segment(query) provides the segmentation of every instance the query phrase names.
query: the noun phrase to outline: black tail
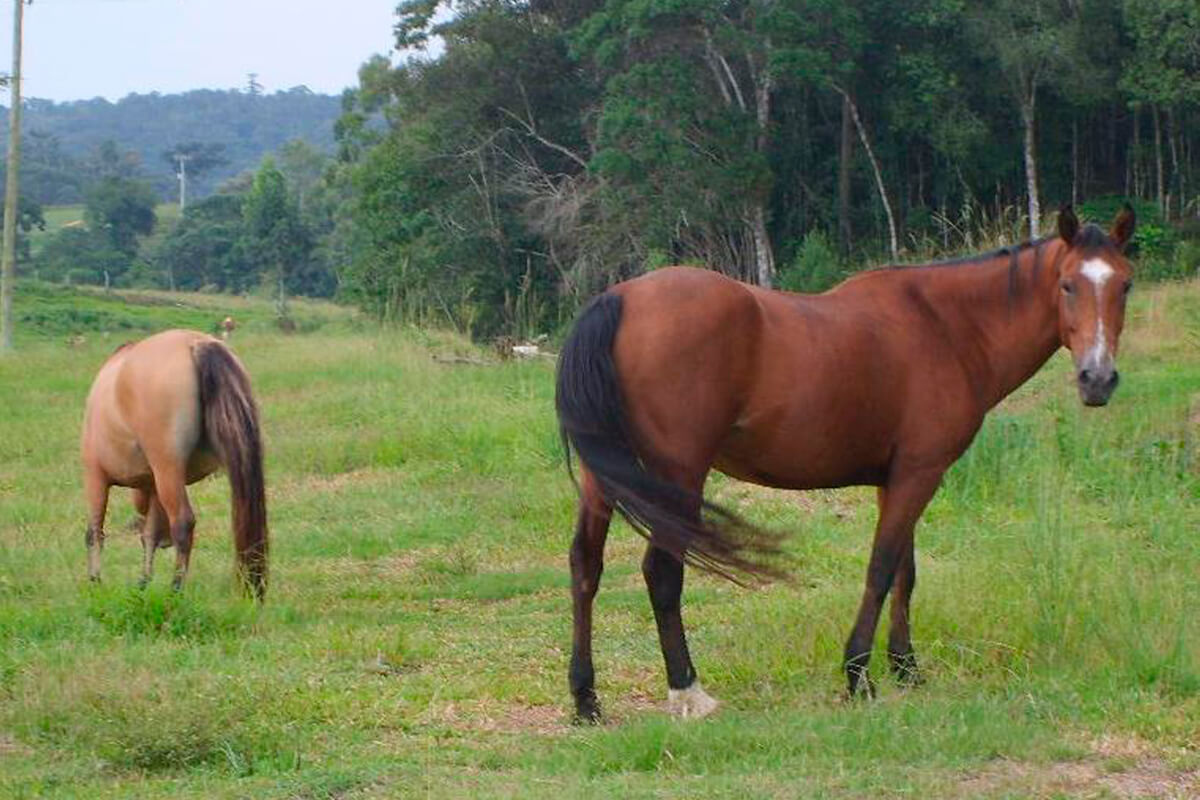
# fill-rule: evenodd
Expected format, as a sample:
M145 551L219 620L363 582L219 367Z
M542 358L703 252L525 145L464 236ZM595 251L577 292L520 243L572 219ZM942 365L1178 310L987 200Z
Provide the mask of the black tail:
M232 498L232 518L239 577L260 601L265 593L267 572L268 538L262 442L258 414L246 372L226 346L217 342L205 342L197 347L194 354L198 377L200 399L206 439L228 472Z
M766 562L779 553L779 537L750 525L734 513L649 473L634 449L612 351L613 342L621 321L622 303L620 296L608 292L594 299L581 314L559 357L556 393L556 407L570 471L570 450L572 446L599 484L607 499L643 537L681 560L741 584L753 576L780 577L782 571Z

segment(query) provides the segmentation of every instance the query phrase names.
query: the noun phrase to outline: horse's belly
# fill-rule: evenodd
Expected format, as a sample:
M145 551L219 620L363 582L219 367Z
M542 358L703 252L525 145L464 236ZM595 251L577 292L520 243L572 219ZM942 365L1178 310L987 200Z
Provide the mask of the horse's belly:
M805 436L742 437L734 435L724 444L713 464L714 468L734 478L774 488L795 489L834 488L855 485L881 485L886 479L890 448L884 441L875 441L876 437L823 437L815 430Z
M882 485L886 477L886 466L840 465L836 467L805 467L801 465L788 465L774 466L743 462L727 459L718 459L713 465L715 469L733 478L760 485L783 489L811 489L834 488L858 485Z
M201 448L194 451L188 459L186 474L186 483L192 484L206 477L219 469L221 465L216 455L206 448Z

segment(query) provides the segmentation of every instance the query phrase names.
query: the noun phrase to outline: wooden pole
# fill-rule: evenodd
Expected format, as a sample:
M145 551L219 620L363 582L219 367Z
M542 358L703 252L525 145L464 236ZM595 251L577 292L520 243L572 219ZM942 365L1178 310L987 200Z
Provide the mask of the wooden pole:
M23 8L26 0L14 0L13 55L13 66L10 78L11 98L9 121L9 136L3 228L2 257L0 257L0 353L10 353L13 349L13 290L15 279L15 239L18 208L18 178L20 143L21 79Z

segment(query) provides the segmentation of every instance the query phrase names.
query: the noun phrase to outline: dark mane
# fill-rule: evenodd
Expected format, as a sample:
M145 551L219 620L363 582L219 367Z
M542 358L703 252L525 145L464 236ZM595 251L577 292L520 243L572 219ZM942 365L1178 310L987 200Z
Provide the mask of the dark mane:
M947 267L971 265L1004 257L1017 256L1029 249L1049 242L1055 236L1047 236L1035 240L1023 242L1017 245L1004 246L984 253L956 257L927 263L919 264L890 265L883 268L893 270L935 267Z

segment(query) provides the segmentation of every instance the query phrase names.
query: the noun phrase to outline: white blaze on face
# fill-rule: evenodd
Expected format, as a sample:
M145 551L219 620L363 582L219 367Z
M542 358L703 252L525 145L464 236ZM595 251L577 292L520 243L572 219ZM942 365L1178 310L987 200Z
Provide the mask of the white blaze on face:
M1094 342L1081 361L1081 369L1093 369L1102 365L1111 364L1112 359L1108 349L1101 310L1101 306L1103 287L1116 271L1110 265L1100 258L1085 260L1080 269L1080 274L1092 284L1096 301L1096 329Z

